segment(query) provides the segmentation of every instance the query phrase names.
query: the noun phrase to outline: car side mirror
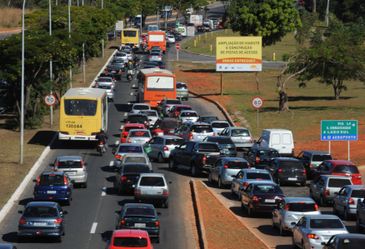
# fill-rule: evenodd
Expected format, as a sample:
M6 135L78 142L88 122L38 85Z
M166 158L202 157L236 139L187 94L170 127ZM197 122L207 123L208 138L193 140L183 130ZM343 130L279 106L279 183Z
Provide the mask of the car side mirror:
M23 214L23 211L22 210L18 210L19 215L20 214Z
M35 179L31 180L36 183L38 181Z

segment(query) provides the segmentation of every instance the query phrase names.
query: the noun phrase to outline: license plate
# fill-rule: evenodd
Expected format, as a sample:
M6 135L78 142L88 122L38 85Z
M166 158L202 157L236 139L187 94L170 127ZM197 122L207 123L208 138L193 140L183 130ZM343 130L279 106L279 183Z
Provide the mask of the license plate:
M146 226L146 224L144 223L136 223L135 222L134 227L139 228L145 228Z
M289 177L288 180L291 181L296 181L297 179L297 177Z
M56 191L47 191L47 194L56 194Z
M45 226L48 224L44 222L34 222L33 225L36 226Z
M275 199L265 199L265 202L268 203L275 203Z

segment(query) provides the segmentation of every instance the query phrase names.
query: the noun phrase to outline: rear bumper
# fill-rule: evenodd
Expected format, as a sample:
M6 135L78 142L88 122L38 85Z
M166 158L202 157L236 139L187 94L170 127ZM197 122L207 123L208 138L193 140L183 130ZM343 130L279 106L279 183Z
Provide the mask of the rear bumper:
M95 136L86 136L74 135L70 135L59 132L58 135L58 139L61 140L73 140L90 141L96 141L96 140Z
M140 196L135 196L135 200L139 201L154 202L164 201L168 200L168 197L167 196L157 195L138 195Z
M281 183L301 183L306 181L306 176L292 176L294 177L288 176L279 176L278 179L279 179ZM296 178L296 180L290 179L291 178Z
M65 201L69 201L71 200L71 196L59 196L43 195L39 195L35 194L34 196L34 200L39 201L61 201L59 202Z
M255 212L266 213L271 213L273 209L277 208L277 204L276 203L274 204L252 204L252 208L253 208Z
M54 228L50 229L46 228L19 228L18 231L18 236L23 237L58 237L63 235L63 229L61 228Z
M82 176L74 175L69 175L69 178L75 182L76 183L86 183L87 181L87 175L80 175Z

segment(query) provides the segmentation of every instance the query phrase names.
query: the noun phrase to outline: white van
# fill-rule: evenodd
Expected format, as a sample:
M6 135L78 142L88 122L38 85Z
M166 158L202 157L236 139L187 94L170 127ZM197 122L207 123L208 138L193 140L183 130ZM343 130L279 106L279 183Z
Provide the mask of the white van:
M294 143L292 131L284 129L266 129L262 130L261 136L254 146L257 147L267 148L271 148L276 149L279 153L280 155L285 156L293 156L294 154Z

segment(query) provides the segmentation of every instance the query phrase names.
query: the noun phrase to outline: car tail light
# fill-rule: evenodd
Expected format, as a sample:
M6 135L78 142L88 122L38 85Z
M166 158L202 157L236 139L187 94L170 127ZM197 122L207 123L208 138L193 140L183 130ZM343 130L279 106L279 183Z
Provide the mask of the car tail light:
M164 189L162 195L164 196L168 196L169 194L168 190L165 189L165 191Z
M206 164L207 158L205 155L202 157L202 164Z
M160 222L159 221L155 221L155 226L158 227L160 226Z
M252 199L253 202L259 202L259 197L255 196L253 196Z
M288 204L286 204L284 208L286 211L290 211L289 210L290 205Z
M307 234L307 238L310 239L319 239L319 237L315 234L309 233L311 234Z
M25 218L23 217L21 217L19 221L19 225L25 225L27 222Z
M66 176L64 176L64 185L68 185L68 181Z
M324 195L327 196L331 195L330 194L330 193L329 189L325 189L324 191Z
M125 176L121 176L120 180L121 178L121 182L123 182L127 181L127 177Z
M36 179L36 185L40 185L40 178L39 175Z
M224 165L224 168L227 169L230 167L228 165Z
M242 186L245 188L250 184L248 182L244 182L243 184L242 182Z
M303 169L302 171L303 175L306 175L306 169Z
M118 154L116 154L115 157L116 159L121 160L122 156Z
M127 141L127 143L131 143L133 141L129 138Z
M283 169L282 168L278 168L278 173L282 173L283 171Z
M54 224L61 224L63 220L62 218L56 218L54 222Z
M135 196L137 196L141 195L141 190L137 188L135 188L134 193Z
M121 219L123 220L120 220L119 225L122 226L126 224L126 223L125 219Z
M193 138L193 134L191 133L189 133L189 140L192 140Z
M255 160L256 164L259 164L260 162L260 157L258 156L257 155Z
M355 204L355 200L353 198L349 198L348 203L350 205L354 205Z
M315 166L315 165L311 163L309 166L312 170Z
M314 207L315 211L318 211L319 209L318 205L316 204L314 204Z
M163 149L164 151L168 151L170 149L166 146L164 146Z

